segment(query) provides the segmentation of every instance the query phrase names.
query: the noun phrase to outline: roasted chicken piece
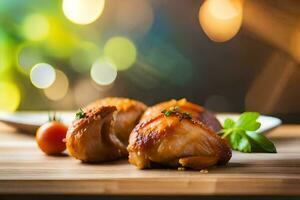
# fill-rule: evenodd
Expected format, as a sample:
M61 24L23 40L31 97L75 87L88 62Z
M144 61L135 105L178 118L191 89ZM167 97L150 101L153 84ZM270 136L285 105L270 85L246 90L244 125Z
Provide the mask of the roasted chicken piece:
M80 119L75 120L69 128L66 137L66 143L67 149L70 155L84 162L100 162L113 160L124 157L128 155L126 148L120 141L116 136L114 131L115 117L117 113L117 108L114 106L105 106L101 107L96 107L86 111L80 115Z
M87 109L104 106L116 106L118 112L116 117L115 124L115 128L116 136L120 139L123 144L127 146L129 137L129 135L139 120L144 111L146 110L147 106L141 102L134 100L125 98L115 97L107 97L109 98L100 99L88 105L86 108Z
M217 134L200 122L191 118L189 114L178 112L172 112L167 115L165 114L160 114L150 120L147 120L137 125L130 135L129 145L127 149L129 153L129 162L137 166L139 169L150 168L158 164L159 165L169 167L183 167L195 169L201 169L220 164L222 165L227 163L231 157L231 149L227 142L217 135Z
M220 123L213 114L208 111L204 108L197 104L193 103L190 102L185 99L176 100L172 100L160 103L148 108L143 115L140 121L145 121L154 117L155 117L160 114L163 110L178 106L183 112L187 112L191 114L193 118L200 121L210 128L214 131L216 132L221 131L222 127Z

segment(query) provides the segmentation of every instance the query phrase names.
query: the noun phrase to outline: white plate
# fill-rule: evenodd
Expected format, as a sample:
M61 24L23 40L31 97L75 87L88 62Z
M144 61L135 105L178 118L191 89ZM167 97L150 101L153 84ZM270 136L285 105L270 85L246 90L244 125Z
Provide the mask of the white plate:
M48 121L48 112L16 112L12 113L4 112L0 112L0 121L1 121L11 126L13 126L22 130L33 132L41 125ZM262 133L270 130L280 125L281 124L281 120L277 118L268 116L260 116L259 120L257 121L261 122L261 126L258 132ZM65 111L61 112L57 112L56 114L62 121L64 123L67 125L71 124L75 117L75 113L74 111L70 111L66 112ZM240 114L229 114L224 113L220 114L216 114L216 116L221 123L222 125L226 118L232 118L233 120L237 120L237 119Z

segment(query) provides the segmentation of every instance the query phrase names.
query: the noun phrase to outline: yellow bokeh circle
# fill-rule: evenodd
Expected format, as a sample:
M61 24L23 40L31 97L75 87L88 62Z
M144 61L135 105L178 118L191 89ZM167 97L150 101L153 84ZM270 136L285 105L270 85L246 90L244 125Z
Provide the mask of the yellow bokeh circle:
M6 81L4 82L0 82L0 110L3 111L8 111L10 112L14 111L19 107L21 99L21 94L20 90L17 85L11 82Z
M68 91L69 87L69 81L67 77L63 72L59 70L55 70L56 74L56 77L54 82L50 87L46 88L43 90L46 97L51 100L56 101L57 101L65 97Z
M43 15L41 14L32 14L25 18L22 29L23 29L23 34L26 39L33 41L39 41L45 39L46 39L49 34L50 27L48 19Z
M104 53L105 57L109 58L115 65L117 68L117 70L125 70L132 66L133 64L136 60L137 55L137 51L135 46L133 42L127 38L117 36L119 37L114 37L108 40L105 45L104 48Z

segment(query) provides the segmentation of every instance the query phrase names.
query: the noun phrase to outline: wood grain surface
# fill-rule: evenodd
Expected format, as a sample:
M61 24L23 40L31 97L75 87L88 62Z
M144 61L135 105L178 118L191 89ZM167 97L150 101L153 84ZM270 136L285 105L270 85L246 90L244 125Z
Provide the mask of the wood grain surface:
M278 150L278 154L271 154L257 153L245 154L234 152L233 157L228 166L220 167L216 167L208 169L208 173L202 173L199 171L181 171L168 169L144 170L138 170L133 166L128 164L126 160L95 165L91 165L83 164L69 156L51 157L45 155L38 149L32 136L16 132L0 123L0 194L101 194L106 195L110 194L117 195L300 195L300 125L284 125L272 131L268 135L275 143Z

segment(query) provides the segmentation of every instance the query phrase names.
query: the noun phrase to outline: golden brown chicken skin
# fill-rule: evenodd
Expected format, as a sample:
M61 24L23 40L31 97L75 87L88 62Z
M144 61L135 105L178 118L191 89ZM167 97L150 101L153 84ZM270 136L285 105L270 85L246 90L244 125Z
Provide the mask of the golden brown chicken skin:
M138 122L141 116L145 110L146 110L147 106L141 102L134 100L126 98L116 97L107 97L109 98L100 99L90 104L86 107L87 109L104 106L116 106L118 112L116 117L115 128L116 136L120 139L123 144L127 146L130 133Z
M66 143L67 149L70 155L84 162L98 162L109 161L124 157L128 155L126 148L119 140L116 136L114 130L114 119L117 112L116 107L112 106L105 106L101 107L97 107L89 110L86 110L82 118L75 120L69 128L66 137Z
M160 103L148 108L142 116L140 121L145 121L157 116L158 115L165 109L170 109L168 108L178 106L183 112L187 112L191 114L193 118L200 121L216 132L221 131L222 127L220 123L213 114L208 111L203 107L197 104L193 103L190 102L185 99L176 100L174 99L172 100Z
M127 149L129 153L129 162L137 166L139 169L150 168L157 164L168 167L183 167L195 169L201 169L220 164L225 164L231 159L231 149L225 140L218 136L217 134L200 122L183 116L177 113L166 117L165 114L160 114L150 120L138 124L130 135L129 145Z

